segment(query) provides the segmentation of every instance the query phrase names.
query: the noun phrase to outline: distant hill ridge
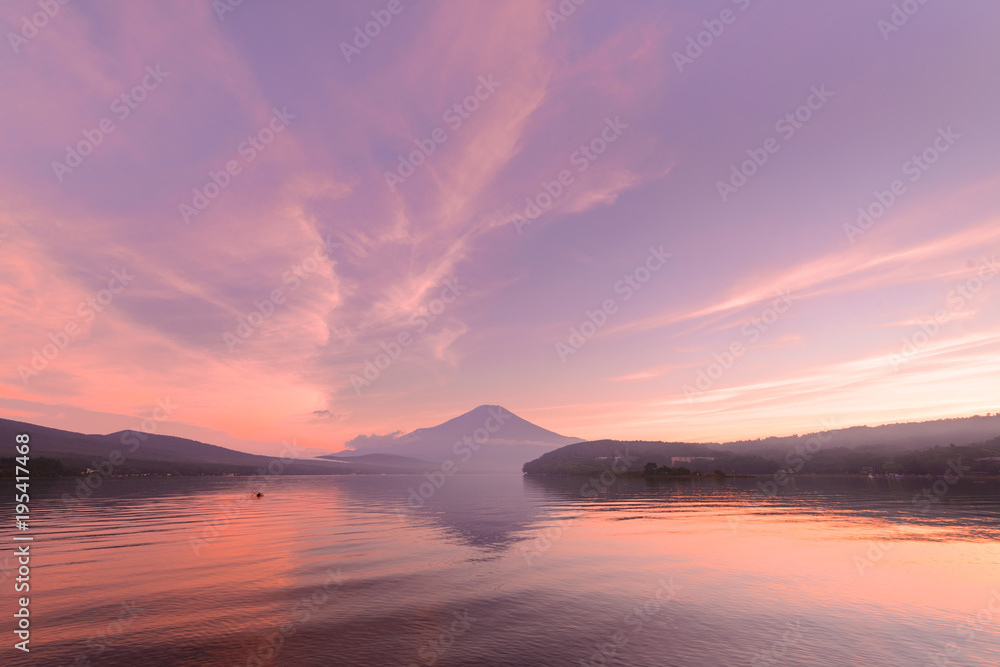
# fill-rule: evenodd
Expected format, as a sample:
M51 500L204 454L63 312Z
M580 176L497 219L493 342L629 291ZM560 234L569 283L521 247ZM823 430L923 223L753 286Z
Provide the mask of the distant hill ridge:
M360 436L346 443L354 448L314 459L299 459L285 463L283 474L423 473L451 459L462 472L538 471L558 460L574 468L600 466L624 444L635 449L651 461L663 466L675 457L705 457L718 459L717 468L740 467L740 472L769 473L819 440L822 451L806 461L811 469L833 472L859 466L915 465L905 452L956 445L967 455L986 460L1000 455L991 445L1000 433L1000 414L874 426L856 426L809 434L722 443L588 441L559 434L536 425L497 405L483 405L434 427L420 428L406 434ZM119 451L126 461L115 467L115 474L134 472L188 474L250 474L274 462L274 457L255 455L184 438L125 430L105 435L83 434L0 418L0 441L13 443L16 433L31 433L31 456L57 459L76 469L85 469Z
M429 466L426 462L402 459L391 461L359 461L347 463L295 458L295 453L289 450L280 457L254 455L184 438L126 430L105 435L83 434L0 418L0 441L13 443L16 433L30 434L30 456L57 459L77 473L103 465L108 474L153 474L210 475L227 474L253 475L260 469L279 468L273 462L281 460L281 474L342 474L388 472L421 472Z
M712 446L732 451L757 453L787 449L819 435L828 436L825 447L838 447L882 446L894 450L912 450L943 444L967 444L986 441L1000 435L1000 414L995 413L962 418L943 419L920 422L907 422L873 426L854 426L800 435L728 442Z
M628 469L637 473L650 461L658 466L669 465L674 458L698 457L704 459L690 466L708 472L719 469L726 473L771 474L782 468L796 472L827 474L872 472L881 473L942 474L951 460L961 460L978 473L1000 473L1000 462L988 460L1000 455L1000 415L991 414L986 416L894 424L872 427L860 426L799 435L723 443L702 443L602 440L572 444L547 453L525 464L522 470L528 474L589 474L607 469L616 458L627 451L631 463Z

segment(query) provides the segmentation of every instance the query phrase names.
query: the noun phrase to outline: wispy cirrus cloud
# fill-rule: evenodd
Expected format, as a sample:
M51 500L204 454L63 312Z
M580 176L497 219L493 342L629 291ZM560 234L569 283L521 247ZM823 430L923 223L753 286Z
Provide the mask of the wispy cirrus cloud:
M849 417L882 420L935 410L922 388L943 381L958 396L936 412L974 410L986 390L972 360L991 366L995 284L948 318L936 340L895 375L876 363L897 348L907 325L921 322L1000 240L995 215L997 131L984 81L991 58L963 59L966 47L992 54L991 10L966 8L938 22L916 47L902 38L887 51L861 0L846 1L836 15L757 9L681 78L670 56L700 19L688 8L587 3L554 32L545 17L550 0L414 4L349 64L338 48L366 8L305 0L288 5L246 4L220 22L209 4L71 3L19 52L0 57L0 94L10 100L0 132L0 288L2 389L21 414L34 404L51 421L59 411L95 425L168 393L185 406L184 427L255 441L293 437L325 449L360 432L409 431L481 403L517 402L554 429L580 434L660 436L674 422L694 436L808 421L825 390ZM729 205L719 203L714 183L822 78L837 94L823 114L796 135ZM945 121L967 137L852 246L841 227L873 191L899 175L899 164ZM708 420L679 393L691 374L732 343L781 289L793 294L793 303L702 400L720 409ZM551 345L611 296L622 308L569 365L558 364ZM670 268L627 300L614 287L649 249L664 244L675 254ZM350 378L390 341L419 328L419 335L364 394L355 394ZM439 127L448 136L403 182L390 189L384 175ZM80 332L26 384L16 369L78 318ZM137 277L91 320L76 312L123 266ZM52 169L106 118L116 127L61 181ZM511 221L565 172L573 179L520 231ZM116 111L151 66L168 74L123 119ZM230 162L240 168L188 222L179 211L225 171ZM456 127L445 114L474 95L484 76L498 85ZM427 310L450 280L469 287L438 314ZM622 130L592 159L579 157L610 121ZM914 52L938 59L917 88L902 84L915 70ZM14 25L33 3L17 1L0 9L0 20ZM290 120L282 132L267 129L277 110ZM891 388L900 398L873 400ZM817 16L829 30L814 36Z

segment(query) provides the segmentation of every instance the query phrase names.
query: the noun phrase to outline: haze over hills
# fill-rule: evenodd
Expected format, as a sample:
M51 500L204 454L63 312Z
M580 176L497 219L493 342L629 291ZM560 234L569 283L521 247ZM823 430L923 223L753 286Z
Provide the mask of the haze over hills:
M983 416L890 424L878 426L856 426L824 431L824 446L830 448L876 446L892 451L914 450L944 444L962 445L980 442L996 437L1000 432L1000 414L994 413ZM805 442L818 434L810 434L739 441L710 445L717 448L744 453L766 453L787 450Z
M276 457L260 456L187 439L128 430L105 435L83 434L0 418L0 440L13 443L16 433L30 433L30 456L58 459L74 470L97 468L103 461L122 461L112 466L110 474L139 473L174 474L236 474L249 475L274 463ZM393 460L369 460L364 457L349 463L296 458L302 454L289 448L283 456L282 474L337 474L395 472L422 472L430 464L398 456Z
M418 429L406 435L360 436L346 443L354 449L314 458L299 458L312 453L296 451L285 456L298 459L283 466L283 474L341 474L422 473L438 467L444 460L453 459L461 472L519 472L524 462L566 444L578 442L582 439L561 435L535 425L498 406L484 405L434 427ZM272 463L276 457L262 456L220 447L190 439L128 430L107 434L83 434L0 418L0 437L12 442L17 433L30 432L32 456L58 459L75 470L82 470L107 460L115 450L124 455L125 461L114 467L114 473L249 474Z
M572 444L547 453L523 466L524 473L533 474L589 474L609 468L616 461L623 461L630 471L638 472L649 462L662 466L681 466L708 472L718 469L728 473L769 474L784 469L800 472L826 474L889 473L942 474L953 461L961 461L975 472L996 473L1000 468L1000 414L870 427L856 427L785 437L727 443L700 443L604 440Z
M727 471L768 474L809 448L818 449L807 462L804 472L847 472L869 467L910 471L916 464L910 453L934 447L969 446L964 456L992 457L1000 427L1000 414L869 427L851 427L810 434L723 443L587 441L549 431L525 420L497 405L484 405L437 426L419 429L407 434L359 436L345 443L353 448L316 458L302 458L284 463L283 474L347 474L422 473L436 469L445 461L454 461L458 472L500 472L553 470L554 463L563 470L580 472L604 465L621 447L630 447L641 458L637 470L651 459L659 465L670 464L673 458L703 457L717 459L698 466L707 472L719 467ZM276 460L184 438L131 431L122 431L105 435L83 434L0 418L0 439L13 443L16 433L28 432L32 435L31 456L59 459L76 471L95 466L117 450L126 460L115 466L114 474L137 472L192 474L252 474ZM309 452L293 452L288 457L309 456Z
M418 429L403 435L398 434L359 436L344 444L349 448L320 458L350 461L362 454L386 454L401 455L439 463L445 460L454 460L462 472L519 471L524 462L562 446L584 441L580 438L561 435L538 426L497 405L481 405L470 411L436 426Z

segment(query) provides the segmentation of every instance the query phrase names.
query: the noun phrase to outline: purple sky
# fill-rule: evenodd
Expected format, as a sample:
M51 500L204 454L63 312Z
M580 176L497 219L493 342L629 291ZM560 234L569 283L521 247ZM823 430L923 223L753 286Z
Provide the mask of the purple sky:
M158 414L157 430L250 449L286 439L330 451L359 433L385 433L432 425L484 403L499 404L546 428L575 436L710 441L997 411L1000 340L997 267L1000 191L1000 6L993 0L915 3L863 0L817 3L760 0L584 2L563 18L555 0L244 3L224 13L220 2L71 2L48 17L35 1L13 0L0 7L0 88L3 104L0 210L1 416L75 430L112 432Z

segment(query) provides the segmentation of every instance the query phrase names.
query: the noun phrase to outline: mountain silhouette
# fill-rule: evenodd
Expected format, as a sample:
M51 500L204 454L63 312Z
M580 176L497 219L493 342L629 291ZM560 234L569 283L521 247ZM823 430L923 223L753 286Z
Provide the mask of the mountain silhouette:
M581 438L564 436L536 425L497 405L480 405L472 410L436 426L417 429L407 434L369 435L359 436L345 443L345 450L318 458L345 460L369 454L389 454L419 459L439 464L452 460L459 472L482 472L519 471L524 462L565 445L582 442Z
M88 468L98 469L103 465L108 474L229 474L252 475L271 466L277 470L277 458L241 452L185 438L127 430L104 435L85 434L0 418L0 440L14 443L16 434L27 433L31 436L31 456L57 459L68 467L68 474L77 474ZM349 462L296 458L290 449L280 467L282 474L300 475L315 474L418 473L428 469L429 463L402 457L359 457Z

